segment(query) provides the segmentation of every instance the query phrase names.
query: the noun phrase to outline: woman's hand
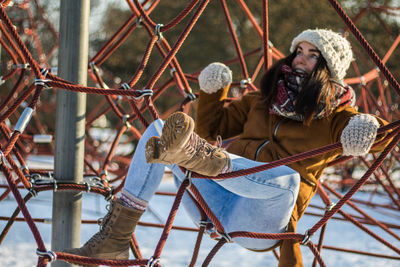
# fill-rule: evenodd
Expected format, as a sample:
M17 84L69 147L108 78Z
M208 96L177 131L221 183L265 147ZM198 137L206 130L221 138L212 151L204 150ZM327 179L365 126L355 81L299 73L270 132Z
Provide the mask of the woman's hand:
M378 121L374 116L367 114L360 114L356 115L350 119L347 125L343 130L341 136L341 141L343 149L343 155L348 156L362 156L368 153L371 147L375 140L377 134L377 130L380 125Z
M199 82L200 89L205 92L209 94L215 93L217 91L230 85L232 81L232 74L231 70L227 66L222 63L216 62L210 64L205 68L201 72L198 78Z

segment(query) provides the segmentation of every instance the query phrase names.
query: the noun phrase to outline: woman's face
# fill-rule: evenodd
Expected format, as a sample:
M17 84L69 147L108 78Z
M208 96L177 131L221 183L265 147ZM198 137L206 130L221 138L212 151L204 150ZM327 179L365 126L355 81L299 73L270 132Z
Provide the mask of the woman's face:
M296 55L292 62L292 69L295 71L299 72L303 72L307 74L311 74L318 60L318 59L321 55L317 47L310 43L306 42L300 42L296 49Z

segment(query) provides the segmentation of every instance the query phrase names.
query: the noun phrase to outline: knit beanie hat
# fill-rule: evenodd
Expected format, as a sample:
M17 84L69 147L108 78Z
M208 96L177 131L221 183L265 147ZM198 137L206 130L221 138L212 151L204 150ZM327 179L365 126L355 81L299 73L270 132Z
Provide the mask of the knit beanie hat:
M345 77L347 69L349 68L350 64L353 59L353 55L350 43L341 35L330 30L324 29L315 29L313 30L309 29L302 32L297 36L293 40L290 48L290 52L293 53L295 50L298 44L305 41L312 44L316 46L321 53L324 58L327 62L328 69L331 71L332 78L336 79L340 81Z

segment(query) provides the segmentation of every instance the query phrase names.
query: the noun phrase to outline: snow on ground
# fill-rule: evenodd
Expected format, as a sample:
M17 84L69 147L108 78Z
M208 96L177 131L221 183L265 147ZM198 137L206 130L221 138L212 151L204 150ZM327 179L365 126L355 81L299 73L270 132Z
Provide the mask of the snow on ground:
M35 252L36 246L33 236L27 224L23 222L15 222L5 239L0 246L0 266L36 266L37 260ZM368 236L348 223L330 220L325 239L325 245L336 246L396 256L396 253ZM258 253L246 250L235 244L226 244L217 254L209 266L222 267L231 265L238 266L277 266L277 261L271 252L263 253ZM173 267L187 266L190 261L196 237L195 233L183 231L172 231L163 251L161 262L162 266ZM329 250L323 250L322 256L327 266L383 266L387 267L394 266L399 266L399 261L338 252ZM137 226L136 235L144 257L150 257L154 251L161 233L162 229ZM41 192L38 197L31 200L28 204L28 209L34 218L51 218L52 192ZM165 221L174 198L165 196L155 196L150 203L152 209L157 216L147 211L142 218L143 221L158 223L157 215ZM91 194L85 194L83 205L83 219L96 219L104 215L106 202L102 196ZM216 242L205 235L202 245L196 267L200 265ZM9 216L17 205L12 196L1 202L0 216ZM50 249L51 233L51 224L36 223L48 250ZM298 233L303 233L318 221L318 217L305 216L299 225ZM182 207L177 214L175 225L194 227ZM82 225L82 244L99 229L97 225ZM311 266L313 259L312 254L307 247L302 247L305 266ZM375 227L370 228L389 241L393 245L399 248L400 242L380 231ZM168 180L163 182L160 189L164 191L175 191L175 186ZM389 216L385 215L385 220L399 224L399 214L393 214ZM358 193L357 198L368 198L368 194ZM313 243L318 243L318 234L312 238ZM315 197L313 203L320 203L319 197ZM6 222L1 220L0 226L2 230ZM384 215L371 212L375 217ZM400 230L396 230L396 234L400 234ZM383 198L382 203L387 202ZM26 193L22 191L22 196Z
M25 222L15 222L0 247L0 266L14 266L19 267L36 266L37 262L36 250L37 246L32 233ZM332 246L397 256L395 252L380 243L349 223L336 220L329 220L323 244ZM277 261L271 252L260 253L249 251L233 243L224 245L211 262L210 267L243 266L277 266ZM161 255L161 266L172 267L188 266L198 233L172 230ZM400 261L340 252L325 249L322 253L323 260L328 267L333 266L352 267L356 266L371 267L382 266L389 267L400 266ZM145 222L162 223L166 221L173 201L172 197L155 195L150 203L150 207L141 219ZM153 254L163 229L138 226L136 230L136 235L143 257L148 258ZM53 191L40 192L38 196L30 200L27 205L29 212L33 218L51 218ZM97 219L103 217L106 212L105 207L107 203L102 196L91 193L84 193L82 219ZM392 211L379 212L365 209L370 216L388 223L399 224L400 214ZM14 196L10 195L0 203L0 216L10 216L17 206ZM196 266L200 266L216 242L207 236L204 236ZM51 224L36 223L47 249L51 250ZM318 221L320 217L304 216L299 223L297 233L304 233ZM89 224L83 224L81 228L81 243L83 243L98 231L98 225ZM195 227L181 206L178 212L174 225L191 227ZM396 247L400 248L400 241L394 238L378 228L369 226L370 229ZM35 156L35 168L52 166L52 159L48 157L39 157ZM311 266L313 261L313 255L308 247L302 246L304 266ZM175 192L176 188L171 179L164 179L160 187L161 191ZM354 197L361 199L368 200L370 196L368 193L358 192ZM383 197L378 198L374 197L374 201L385 205L391 201ZM321 205L321 200L317 195L311 203ZM314 243L318 243L319 231L311 239ZM2 231L7 222L0 220L0 227ZM307 211L314 212L320 212L310 207ZM22 197L27 194L26 190L21 190ZM392 230L400 236L400 229ZM355 213L344 206L344 211Z

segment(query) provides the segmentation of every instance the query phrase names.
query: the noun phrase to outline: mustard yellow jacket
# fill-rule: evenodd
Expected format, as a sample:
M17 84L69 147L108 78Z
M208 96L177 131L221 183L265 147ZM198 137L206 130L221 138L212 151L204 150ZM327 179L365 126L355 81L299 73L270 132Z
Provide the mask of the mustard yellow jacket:
M236 137L228 147L227 151L250 159L262 162L268 162L294 155L340 141L341 132L352 116L359 114L354 108L349 106L336 109L332 114L322 119L314 119L308 127L301 122L270 114L268 109L263 102L260 91L248 93L238 100L225 105L228 87L215 93L211 94L200 92L196 121L196 132L202 137L209 141L215 140L219 134L224 140ZM301 182L299 194L292 217L296 222L303 213L316 189L316 185L328 163L343 152L339 150L329 152L288 165L301 175ZM382 125L387 123L381 119L377 118ZM383 145L373 150L383 150ZM378 136L377 142L385 136Z

